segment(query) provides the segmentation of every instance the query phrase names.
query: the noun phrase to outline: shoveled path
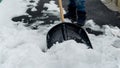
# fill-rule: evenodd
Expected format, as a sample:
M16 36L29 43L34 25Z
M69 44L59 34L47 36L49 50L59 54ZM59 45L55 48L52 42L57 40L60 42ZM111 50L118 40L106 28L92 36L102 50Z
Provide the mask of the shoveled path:
M109 10L103 3L102 4L100 0L86 0L86 7L87 15L87 19L93 19L96 23L97 24L101 26L102 25L106 25L104 24L116 26L120 27L120 14L116 12ZM34 18L42 16L42 15L41 11L46 8L43 8L44 3L47 3L51 0L40 0L38 4L38 6L36 6L36 7L38 11L33 12L33 11L30 10L32 9L29 9L26 11L30 16L31 14L33 19L30 19L30 22L28 17L27 19L26 17L28 16L24 17L22 14L20 17L20 18L18 17L19 19L15 19L15 21L20 20L20 19L21 18L25 18L24 19L27 20L28 23L31 23L32 22L33 24L36 19L34 19ZM66 10L67 6L68 0L63 0L63 5ZM42 21L48 20L47 21L47 23L50 19L59 20L55 17L49 16L50 17ZM37 19L40 20L42 19ZM58 0L54 0L56 1Z
M96 24L101 26L103 25L107 25L118 26L120 29L120 14L117 12L112 11L107 8L100 0L86 0L86 5L87 19L93 19ZM56 16L52 16L48 15L48 18L42 19L39 18L45 14L41 13L43 9L46 10L44 9L48 9L47 8L43 8L44 3L47 3L51 0L40 0L37 6L36 5L37 11L33 12L33 10L32 12L30 7L26 12L27 13L33 17L30 17L26 15L22 15L17 17L12 18L13 21L23 21L24 23L28 23L28 27L29 26L34 23L36 23L34 22L40 20L44 21L44 23L39 25L42 25L47 24L54 23L55 20L59 20ZM68 0L63 0L63 6L65 9L66 11L67 9ZM59 0L55 0L53 1L57 1ZM54 20L51 22L49 21ZM57 2L56 2L57 4L59 3ZM95 31L94 33L96 33Z
M105 25L108 24L106 25L118 26L120 29L120 14L117 12L112 11L107 8L100 0L86 0L86 5L87 15L88 19L93 19L96 23L96 24L101 25Z

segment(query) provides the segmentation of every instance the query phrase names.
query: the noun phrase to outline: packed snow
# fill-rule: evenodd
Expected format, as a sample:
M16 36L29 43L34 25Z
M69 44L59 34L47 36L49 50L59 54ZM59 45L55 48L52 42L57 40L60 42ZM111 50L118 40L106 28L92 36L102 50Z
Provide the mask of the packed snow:
M85 44L77 43L73 40L64 41L63 43L56 43L51 49L47 49L46 42L46 35L50 28L58 23L60 23L60 21L50 25L49 27L47 26L39 26L39 29L37 30L33 30L28 27L25 27L23 23L21 22L13 22L11 19L12 17L17 16L22 14L26 15L28 14L24 11L28 8L27 5L30 5L29 0L3 0L0 4L0 68L120 68L120 30L118 27L108 26L110 25L105 25L101 27L96 24L95 23L93 20L88 20L86 23L85 27L87 27L95 30L104 32L104 34L96 36L97 35L92 34L88 34L89 37L93 46L93 49L87 49L86 45ZM35 7L34 7L38 1L39 0L35 0L35 3L32 3L33 7L33 12L35 9ZM57 7L55 8L58 9L57 5L53 5ZM48 4L46 5L52 5L50 4L52 3Z

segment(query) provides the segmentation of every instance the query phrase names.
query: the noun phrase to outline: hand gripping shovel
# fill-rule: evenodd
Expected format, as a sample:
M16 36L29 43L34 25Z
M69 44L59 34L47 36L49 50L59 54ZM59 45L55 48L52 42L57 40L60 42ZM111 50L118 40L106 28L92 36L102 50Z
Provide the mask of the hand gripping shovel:
M59 24L55 26L51 29L48 31L47 36L47 45L48 49L52 47L54 43L55 44L57 42L61 43L62 42L68 40L74 40L79 43L83 43L87 45L89 47L87 48L92 48L91 42L90 41L87 35L87 34L84 29L79 26L72 23L66 22L64 22L64 19L62 5L62 0L59 0L60 13L61 17L62 23Z

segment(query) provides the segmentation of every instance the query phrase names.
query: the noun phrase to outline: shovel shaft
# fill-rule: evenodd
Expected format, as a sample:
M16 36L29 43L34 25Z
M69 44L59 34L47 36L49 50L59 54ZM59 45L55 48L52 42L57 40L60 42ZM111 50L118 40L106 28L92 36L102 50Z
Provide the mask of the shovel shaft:
M64 22L64 18L63 11L62 0L59 0L59 5L60 13L61 21Z

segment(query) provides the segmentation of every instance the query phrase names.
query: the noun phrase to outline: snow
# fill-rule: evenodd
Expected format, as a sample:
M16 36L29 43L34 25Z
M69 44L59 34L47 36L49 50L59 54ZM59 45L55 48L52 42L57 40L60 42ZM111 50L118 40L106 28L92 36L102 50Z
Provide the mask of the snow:
M28 7L26 6L32 3L29 3L29 0L3 0L0 4L0 68L120 68L120 30L118 27L114 27L106 25L105 25L102 27L99 26L95 24L96 23L92 20L88 20L86 23L85 27L88 27L97 31L101 31L105 33L102 35L96 36L93 34L88 34L94 49L87 49L86 45L79 43L78 43L73 40L69 40L62 43L56 43L51 49L47 49L46 46L46 35L49 29L61 21L55 22L57 23L49 26L40 26L38 30L33 30L27 27L23 26L24 25L20 22L15 22L11 21L11 18L22 14L26 14L25 11ZM54 3L52 0L52 5L58 9L57 4L56 7ZM33 4L31 5L34 5L39 2L36 0L37 1ZM47 52L42 52L45 51Z
M51 0L49 3L45 3L44 6L44 7L48 8L47 11L43 10L43 13L52 14L59 17L61 15L59 14L60 12L58 5L57 5L54 3L56 2ZM63 13L66 13L64 9L63 7Z

